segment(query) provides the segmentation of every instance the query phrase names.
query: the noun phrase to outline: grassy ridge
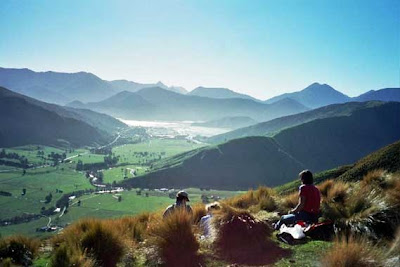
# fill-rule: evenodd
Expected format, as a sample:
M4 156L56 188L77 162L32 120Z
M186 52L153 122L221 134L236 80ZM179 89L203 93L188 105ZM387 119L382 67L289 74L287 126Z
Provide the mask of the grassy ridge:
M255 188L260 185L275 186L280 185L295 179L300 170L307 169L317 172L353 163L361 158L382 147L400 139L400 103L391 102L383 104L369 103L368 107L353 112L348 116L335 117L315 120L301 125L284 130L273 137L248 137L235 139L225 143L187 152L161 161L154 165L149 174L130 180L125 180L123 184L135 187L197 187L222 188L232 190Z

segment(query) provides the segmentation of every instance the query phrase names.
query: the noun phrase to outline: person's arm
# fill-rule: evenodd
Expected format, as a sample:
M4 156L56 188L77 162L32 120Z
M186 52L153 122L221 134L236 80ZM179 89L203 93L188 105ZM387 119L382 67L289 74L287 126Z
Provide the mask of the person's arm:
M304 208L305 202L305 196L304 196L300 194L299 197L299 201L297 205L294 209L291 210L291 213L295 213L300 211Z

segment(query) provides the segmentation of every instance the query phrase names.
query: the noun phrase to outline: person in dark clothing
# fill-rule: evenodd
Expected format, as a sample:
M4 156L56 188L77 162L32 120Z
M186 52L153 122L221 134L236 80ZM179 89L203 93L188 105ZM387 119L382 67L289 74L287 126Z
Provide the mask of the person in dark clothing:
M280 229L282 224L289 225L301 220L301 221L313 223L317 222L320 211L320 205L321 197L319 189L313 184L313 176L310 170L304 170L298 174L303 184L299 187L299 201L296 207L290 211L288 215L283 215L280 220L273 226L276 230Z
M176 195L176 203L173 204L167 207L163 214L164 219L166 217L174 211L175 209L180 208L185 208L187 212L192 213L192 210L190 206L190 205L185 204L190 201L189 200L187 192L183 191L179 191Z

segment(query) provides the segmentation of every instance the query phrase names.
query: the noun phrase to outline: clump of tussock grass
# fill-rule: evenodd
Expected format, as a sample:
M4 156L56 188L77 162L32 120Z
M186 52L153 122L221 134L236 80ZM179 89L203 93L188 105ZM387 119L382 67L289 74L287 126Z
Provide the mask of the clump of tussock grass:
M97 266L115 266L121 260L128 248L134 247L136 243L142 241L146 238L146 234L149 222L154 216L146 213L132 217L126 217L118 219L101 220L97 219L84 219L77 222L64 229L62 233L52 238L52 243L56 249L54 254L53 261L56 262L66 261L77 266L91 266L92 263Z
M325 254L322 260L322 266L329 267L353 267L351 266L364 267L383 266L383 257L382 253L379 248L370 244L367 239L363 238L358 238L351 236L347 237L337 238L334 243L332 247Z
M150 244L154 245L165 266L198 266L200 259L198 254L199 244L194 234L192 226L192 215L184 209L176 209L175 211L163 219L159 219L153 222L150 226L150 233L151 237L149 240Z
M391 244L388 252L388 256L400 256L400 227L397 228L396 234Z
M116 266L116 265L122 257L124 253L125 247L123 243L124 242L112 228L101 223L97 222L89 229L85 232L81 238L80 242L80 246L94 259L99 266Z
M294 208L299 202L299 194L298 192L294 192L282 197L280 204L280 211L285 213L289 210Z
M133 217L131 216L124 217L116 220L110 220L104 221L109 225L115 229L119 236L123 236L127 240L133 242L141 242L145 240L146 234L147 229L150 221L155 215L148 213L143 213Z
M40 245L40 241L36 239L18 235L15 236L11 236L0 240L0 264L4 260L8 261L14 264L17 264L27 266L31 265L33 260L36 256Z
M383 237L388 238L392 238L400 219L399 208L399 196L398 189L400 189L400 179L381 170L368 172L359 183L344 183L340 181L328 181L320 185L322 197L321 209L323 217L335 221L336 229L340 232L350 234L365 234L369 237L377 240Z
M400 206L400 173L394 173L396 174L392 174L388 180L388 188L386 192L387 194L388 200L390 204L397 207Z
M206 215L207 215L207 212L204 204L200 203L193 205L192 207L192 213L193 211L192 218L194 224L195 224L199 223L201 218Z
M65 244L61 245L55 249L53 256L52 254L51 262L51 266L64 267L76 266L79 267L95 267L96 265L94 260L86 255L85 252L83 252L75 247L69 247Z
M386 172L385 171L381 169L376 169L378 170L374 170L370 171L365 175L364 176L360 183L360 187L362 188L364 187L377 186L383 188L387 187L386 186L386 181L385 176Z
M242 209L247 209L252 207L252 211L256 212L260 210L273 211L277 208L277 205L275 199L276 194L274 190L265 186L261 186L256 190L250 190L243 194L236 196L224 201L224 203L232 207Z
M236 209L225 204L215 215L215 225L218 230L214 245L217 252L220 257L227 261L242 264L268 264L272 263L279 258L288 253L286 250L282 249L273 242L272 242L270 238L272 231L268 224L258 221L246 211L238 209Z

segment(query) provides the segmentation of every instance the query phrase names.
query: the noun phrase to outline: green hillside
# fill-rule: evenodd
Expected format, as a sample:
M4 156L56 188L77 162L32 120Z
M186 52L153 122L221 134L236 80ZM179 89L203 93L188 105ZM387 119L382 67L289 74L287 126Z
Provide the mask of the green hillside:
M58 146L70 146L77 147L87 145L105 144L111 139L111 135L107 134L106 132L93 127L86 122L72 118L72 116L65 116L59 115L63 112L69 113L60 107L55 105L50 105L12 92L4 88L0 87L0 123L2 126L0 129L0 147L7 147L31 144L38 144ZM85 117L90 115L81 115Z
M382 147L400 139L400 103L394 102L389 102L382 105L373 106L369 108L358 110L354 112L349 116L327 118L313 121L291 128L282 131L273 137L284 150L303 163L308 168L314 171L320 171L351 163Z
M347 181L358 181L362 179L364 175L371 171L378 169L386 170L390 173L394 173L400 171L400 141L397 141L374 152L356 162L353 167L344 173L339 176L339 179Z
M304 166L289 155L280 149L273 139L264 137L253 137L241 139L233 140L224 144L202 148L184 153L165 160L153 166L154 172L144 176L124 181L125 185L130 185L134 187L151 187L155 188L162 187L195 187L206 188L227 189L232 190L254 188L260 185L265 184L272 186L278 185L284 183L293 179Z
M373 105L369 108L359 110L348 116L337 117L315 120L283 131L273 137L249 137L237 139L215 146L211 146L197 150L190 151L162 161L152 167L152 172L144 176L125 181L125 184L129 184L134 187L200 187L223 188L232 190L253 188L259 185L275 186L283 184L296 178L299 171L306 168L316 172L344 165L351 164L370 153L382 147L400 139L400 103L392 103Z
M385 104L382 102L372 101L374 102L352 102L341 104L335 104L297 114L278 118L268 121L259 123L248 127L237 129L233 131L208 138L206 142L213 143L219 143L238 138L249 136L272 136L281 130L302 124L317 119L327 118L331 117L348 116L357 110Z

